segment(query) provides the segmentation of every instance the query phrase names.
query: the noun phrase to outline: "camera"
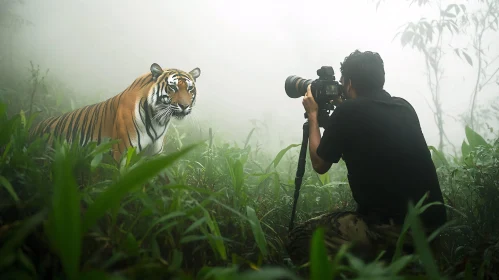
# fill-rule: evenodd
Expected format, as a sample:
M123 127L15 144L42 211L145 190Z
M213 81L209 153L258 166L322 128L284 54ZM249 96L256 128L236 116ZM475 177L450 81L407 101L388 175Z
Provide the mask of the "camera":
M306 93L308 85L311 84L311 91L314 98L320 109L325 110L333 110L335 105L331 102L339 98L344 99L344 91L343 86L338 83L335 79L335 75L333 67L329 66L323 66L316 71L319 78L315 80L302 78L295 75L288 76L285 82L285 91L289 98L298 98L304 96Z

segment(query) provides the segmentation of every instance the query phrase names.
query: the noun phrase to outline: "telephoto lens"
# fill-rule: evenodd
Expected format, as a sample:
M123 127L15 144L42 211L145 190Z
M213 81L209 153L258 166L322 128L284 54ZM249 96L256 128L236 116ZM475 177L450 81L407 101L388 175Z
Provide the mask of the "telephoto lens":
M285 91L289 98L298 98L304 96L306 93L308 85L312 83L314 79L306 79L299 77L295 75L291 75L293 76L288 76L286 80L285 81Z

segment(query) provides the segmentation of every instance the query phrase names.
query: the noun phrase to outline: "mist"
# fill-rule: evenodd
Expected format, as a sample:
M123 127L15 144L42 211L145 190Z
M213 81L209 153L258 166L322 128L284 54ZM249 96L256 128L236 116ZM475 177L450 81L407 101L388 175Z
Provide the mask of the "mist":
M116 0L96 1L31 0L17 7L17 13L34 24L18 31L13 38L18 63L28 65L30 60L66 82L78 93L74 99L97 94L102 101L118 94L132 83L136 77L148 72L151 63L158 63L162 68L173 67L189 71L198 66L202 71L197 83L198 95L192 115L183 121L202 121L229 140L243 141L256 122L265 123L269 129L260 132L272 139L267 148L274 151L287 145L301 142L304 109L300 99L290 99L284 91L284 82L287 76L294 75L315 79L317 69L324 65L333 66L338 80L340 62L355 49L379 52L384 61L386 76L385 88L391 95L404 98L412 104L418 114L423 132L429 145L438 145L438 132L433 113L428 104L430 98L422 55L409 47L403 48L395 35L406 22L438 16L434 9L408 5L407 1L387 1L376 10L374 1L362 0L340 1L231 1L227 0L205 1L172 1L160 0L130 1ZM468 113L476 70L455 56L444 57L445 72L441 87L446 134L452 143L459 147L464 137L463 123L459 121L459 114ZM481 104L493 103L498 89L490 88L480 93L477 101ZM451 43L456 47L467 43L457 37ZM498 42L497 33L487 38L487 42Z

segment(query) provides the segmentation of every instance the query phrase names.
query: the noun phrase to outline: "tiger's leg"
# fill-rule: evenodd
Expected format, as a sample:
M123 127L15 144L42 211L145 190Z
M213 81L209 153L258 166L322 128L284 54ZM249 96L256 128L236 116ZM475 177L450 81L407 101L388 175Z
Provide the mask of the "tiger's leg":
M120 138L114 138L116 139L120 139L120 141L119 142L112 145L112 152L113 157L118 165L121 163L121 158L124 151L126 151L126 146Z

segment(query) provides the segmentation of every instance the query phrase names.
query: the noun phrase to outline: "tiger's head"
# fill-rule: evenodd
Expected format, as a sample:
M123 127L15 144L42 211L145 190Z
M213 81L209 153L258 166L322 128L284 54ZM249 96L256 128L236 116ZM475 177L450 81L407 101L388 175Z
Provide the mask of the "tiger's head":
M191 113L196 99L196 80L200 75L201 71L199 68L195 68L189 72L187 72L177 69L162 69L158 64L153 63L150 68L152 78L155 83L151 92L151 100L153 119L157 120L160 123L165 123L170 116L173 116L178 119L181 119Z

